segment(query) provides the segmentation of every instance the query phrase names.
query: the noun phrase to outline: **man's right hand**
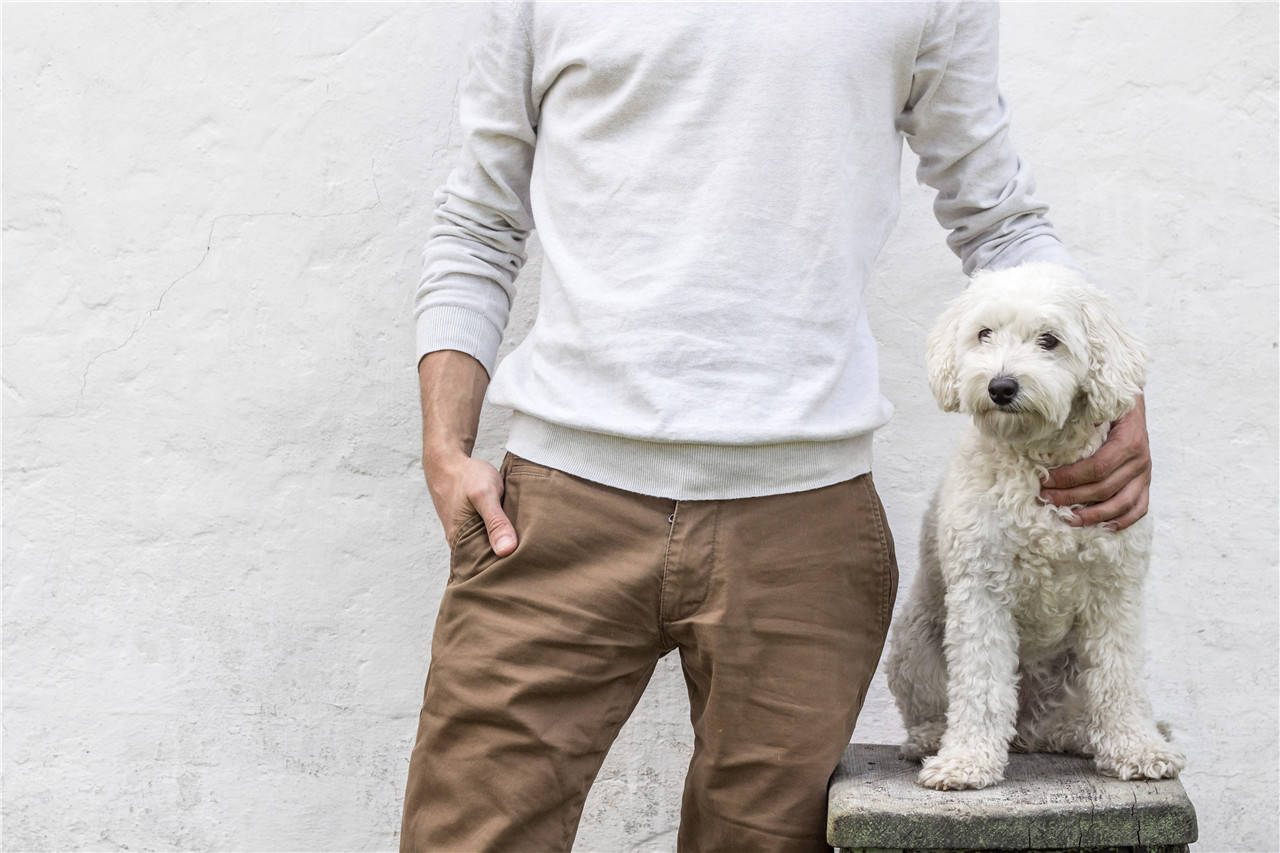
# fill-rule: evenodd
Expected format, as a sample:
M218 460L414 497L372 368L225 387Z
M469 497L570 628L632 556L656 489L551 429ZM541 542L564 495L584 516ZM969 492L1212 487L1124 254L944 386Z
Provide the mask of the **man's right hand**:
M483 517L492 549L499 556L506 556L517 546L516 530L501 508L504 485L500 473L489 463L471 457L483 400L489 377L481 363L468 354L453 349L429 352L421 359L418 367L423 415L423 468L435 509L443 525L448 543L452 547L461 524L476 513Z
M428 487L437 513L444 527L446 539L452 549L460 526L471 516L478 514L483 518L492 549L497 556L505 556L515 549L517 538L514 527L502 509L501 502L504 491L504 484L499 471L486 461L459 455L446 460L423 459Z

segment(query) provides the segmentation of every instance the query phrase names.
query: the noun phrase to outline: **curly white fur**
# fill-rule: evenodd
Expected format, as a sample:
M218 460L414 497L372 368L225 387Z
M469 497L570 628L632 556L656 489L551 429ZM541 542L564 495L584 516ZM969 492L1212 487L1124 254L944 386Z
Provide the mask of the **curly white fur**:
M1105 296L1069 268L1029 262L1013 269L980 273L942 315L930 335L927 348L930 386L943 409L971 414L974 426L963 440L925 517L920 566L907 608L895 624L887 667L889 685L909 731L902 755L924 760L918 782L939 789L981 788L1002 780L1009 749L1090 754L1101 771L1124 779L1175 777L1185 758L1159 734L1143 689L1140 632L1141 587L1149 557L1150 521L1146 518L1119 532L1103 526L1073 527L1065 522L1071 510L1043 504L1038 498L1044 471L1091 455L1104 441L1109 423L1131 408L1144 380L1144 352L1139 342L1124 330Z

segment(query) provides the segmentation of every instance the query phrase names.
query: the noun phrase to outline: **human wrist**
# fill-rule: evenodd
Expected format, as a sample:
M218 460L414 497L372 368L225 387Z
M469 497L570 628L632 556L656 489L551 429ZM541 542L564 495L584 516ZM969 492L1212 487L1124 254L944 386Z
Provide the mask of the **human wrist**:
M435 470L448 470L457 468L465 464L470 458L469 448L464 447L464 442L456 441L424 442L424 451L423 458L424 466L428 471Z

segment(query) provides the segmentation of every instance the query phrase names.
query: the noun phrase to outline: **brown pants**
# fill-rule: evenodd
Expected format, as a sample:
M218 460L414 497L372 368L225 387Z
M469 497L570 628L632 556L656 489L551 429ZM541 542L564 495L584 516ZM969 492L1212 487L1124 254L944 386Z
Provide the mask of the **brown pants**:
M505 558L494 555L479 515L463 523L452 546L450 577L438 614L417 738L410 762L401 841L401 851L569 851L587 793L614 737L637 703L660 657L678 647L691 702L694 748L684 789L678 844L680 851L824 851L828 779L850 738L883 645L898 584L893 543L870 475L803 492L731 500L681 501L645 496L592 482L509 454L503 460L504 508L519 533L518 548Z

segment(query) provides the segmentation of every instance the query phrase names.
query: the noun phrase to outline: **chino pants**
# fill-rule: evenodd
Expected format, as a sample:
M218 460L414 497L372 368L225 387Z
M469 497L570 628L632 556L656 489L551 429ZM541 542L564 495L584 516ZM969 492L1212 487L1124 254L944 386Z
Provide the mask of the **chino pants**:
M694 746L684 788L677 845L680 851L825 851L827 781L848 743L883 646L897 588L897 570L890 532L870 475L807 491L740 499L689 501L651 497L588 481L507 453L502 465L504 510L518 531L518 547L504 558L494 555L479 515L462 523L451 546L450 578L437 617L417 738L410 761L401 840L401 851L570 851L586 796L609 747L639 699L660 657L678 649L690 698Z

